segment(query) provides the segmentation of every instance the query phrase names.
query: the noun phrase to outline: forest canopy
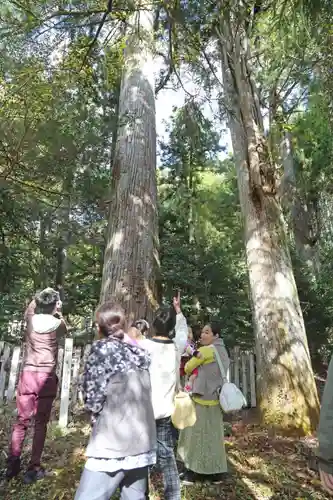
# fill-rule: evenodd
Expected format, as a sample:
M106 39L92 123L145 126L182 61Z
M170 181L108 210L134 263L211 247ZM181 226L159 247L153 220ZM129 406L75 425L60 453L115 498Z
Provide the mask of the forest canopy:
M3 339L12 339L10 323L21 319L26 302L35 291L51 284L61 290L66 318L80 332L100 301L116 292L132 314L150 317L158 305L169 302L174 290L181 290L184 310L194 328L213 317L219 321L227 344L257 349L259 369L264 373L272 363L267 342L292 365L297 359L307 372L307 341L314 362L326 361L331 350L333 297L330 279L332 272L332 98L331 5L327 2L294 1L163 2L71 1L3 1L0 7L0 330ZM164 137L156 137L156 107L167 107L176 94L182 101L171 110ZM293 350L293 338L305 339L303 352ZM224 129L228 128L233 152L229 154ZM273 376L282 383L278 369Z

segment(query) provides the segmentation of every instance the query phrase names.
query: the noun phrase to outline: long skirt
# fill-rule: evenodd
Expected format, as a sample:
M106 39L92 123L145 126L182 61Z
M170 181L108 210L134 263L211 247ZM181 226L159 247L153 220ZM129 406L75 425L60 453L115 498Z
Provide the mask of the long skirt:
M183 462L185 467L189 470L199 474L218 474L227 472L227 463L224 439L224 431L222 410L219 405L215 406L206 406L195 403L197 419L195 425L180 431L177 454L179 459Z

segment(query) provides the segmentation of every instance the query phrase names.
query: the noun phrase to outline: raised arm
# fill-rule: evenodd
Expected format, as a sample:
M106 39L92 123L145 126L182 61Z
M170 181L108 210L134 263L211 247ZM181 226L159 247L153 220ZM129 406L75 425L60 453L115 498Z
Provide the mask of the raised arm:
M25 311L24 315L24 319L27 323L30 320L35 313L36 305L35 299L33 299L29 304Z
M188 337L188 327L186 319L181 311L180 302L180 295L178 292L178 296L173 298L173 305L175 309L177 316L176 314L175 336L174 341L180 354L184 354L183 353L185 349Z
M182 313L183 312L179 312L176 317L175 334L175 338L174 340L180 353L183 354L184 351L187 343L188 333L188 327L186 319Z

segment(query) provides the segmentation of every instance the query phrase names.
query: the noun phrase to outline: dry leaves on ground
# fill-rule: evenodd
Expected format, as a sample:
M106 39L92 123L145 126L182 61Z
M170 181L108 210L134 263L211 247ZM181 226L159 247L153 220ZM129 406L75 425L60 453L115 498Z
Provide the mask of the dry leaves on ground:
M258 426L238 424L233 426L233 435L227 439L227 446L230 469L230 480L219 486L211 486L203 484L182 489L182 500L212 500L216 499L231 500L235 499L244 500L325 500L329 498L322 492L318 477L308 471L306 457L300 452L299 440L279 436L271 437L267 431ZM45 465L53 471L53 475L32 486L24 486L20 478L8 484L3 481L0 486L0 499L7 500L73 500L84 462L84 451L90 429L85 419L77 417L65 431L60 431L54 423L50 425L43 458ZM7 446L10 432L12 408L4 410L0 418L0 443L2 451L0 461L1 470L5 468ZM151 500L163 500L161 476L156 474L152 477ZM27 439L23 460L25 464L31 445L31 433Z

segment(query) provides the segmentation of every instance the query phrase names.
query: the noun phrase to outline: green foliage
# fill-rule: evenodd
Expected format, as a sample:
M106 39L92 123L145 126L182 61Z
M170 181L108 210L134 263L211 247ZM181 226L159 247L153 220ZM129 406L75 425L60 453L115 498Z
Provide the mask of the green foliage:
M212 123L203 117L198 106L191 110L196 113L195 120L189 116L188 103L183 108L176 110L171 120L170 141L163 149L159 190L160 194L160 231L163 295L169 298L175 289L180 289L184 300L184 308L192 325L197 328L209 319L218 319L221 325L221 330L229 346L237 343L252 344L253 340L248 297L247 274L244 253L240 212L234 166L231 160L219 161L217 154L220 149L217 135Z
M330 102L328 96L322 93L320 85L312 85L307 110L294 123L293 129L294 133L294 139L295 155L297 163L297 172L298 180L302 187L303 191L310 192L321 192L331 190L327 182L332 171L333 149L331 138L332 128L330 121Z
M105 202L109 197L110 159L112 131L116 125L116 107L121 65L121 53L117 46L98 49L103 56L99 61L81 68L82 56L92 39L78 30L72 41L61 50L54 50L53 44L18 37L4 48L0 74L0 247L1 251L0 270L1 311L0 330L6 333L7 323L13 314L21 317L25 302L36 289L51 285L65 288L65 314L90 314L98 299L103 255L105 218L107 207Z
M98 301L104 249L104 233L108 209L112 142L116 125L116 110L124 46L124 23L136 5L113 2L113 14L104 17L106 3L98 0L63 2L56 1L14 2L6 0L0 6L0 233L0 331L6 333L8 320L14 316L21 317L25 302L36 289L49 284L65 288L65 311L71 318L90 314ZM332 108L331 43L332 11L328 2L292 1L279 0L275 5L265 1L257 11L251 1L245 10L238 2L225 4L242 22L246 19L252 53L249 68L258 88L261 106L269 111L269 138L279 164L278 144L281 130L288 129L293 136L298 191L307 204L316 201L320 215L320 272L315 282L308 277L305 263L295 256L294 266L312 353L330 350L333 300L330 283L332 255ZM228 343L252 344L251 315L240 211L233 162L220 160L221 145L217 119L207 121L198 102L187 95L185 106L175 111L169 125L169 141L163 144L159 172L159 202L162 299L167 302L176 288L182 290L185 310L194 326L212 317L219 318ZM193 82L202 88L207 100L218 99L222 116L228 111L219 74L220 60L215 48L220 16L226 12L209 3L189 2L185 6L178 4L161 4L156 24L158 48L171 66L169 81L179 88L183 85L178 73L180 66L190 71ZM163 66L159 76L168 80L168 68ZM101 35L96 39L96 34L104 18Z
M319 239L316 243L319 251L320 261L319 273L314 281L308 272L307 265L295 256L294 267L307 330L310 347L314 360L317 361L322 357L327 360L332 348L333 341L332 334L332 321L333 299L331 282L333 254L332 236L333 232L331 211L332 207L332 185L331 181L333 168L332 123L330 117L330 97L323 91L322 82L318 81L310 87L310 95L307 109L293 123L292 130L294 141L294 152L297 186L306 206L315 213Z

